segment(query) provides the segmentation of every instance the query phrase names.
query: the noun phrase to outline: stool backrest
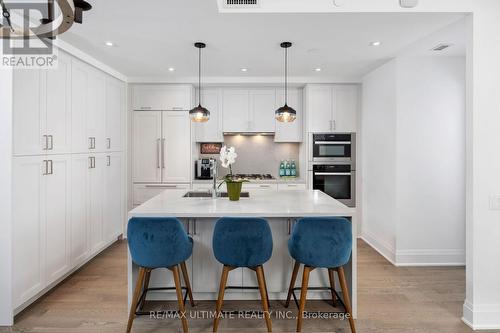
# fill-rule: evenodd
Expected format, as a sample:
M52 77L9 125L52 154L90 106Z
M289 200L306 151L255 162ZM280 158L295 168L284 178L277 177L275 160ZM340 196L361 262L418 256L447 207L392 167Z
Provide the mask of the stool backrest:
M225 217L218 220L215 227L213 237L213 246L214 254L218 261L226 265L238 267L256 267L268 261L272 254L273 245L271 230L267 221L261 218L255 218Z
M192 252L192 242L185 231L181 222L176 218L146 218L134 217L129 220L127 232L128 243L133 262L140 266L148 268L171 267L176 265L184 261L189 258Z
M311 217L300 219L294 227L289 244L293 243L295 248L301 252L307 254L307 256L316 267L335 268L347 264L350 258L352 249L352 226L350 221L345 218L339 217Z

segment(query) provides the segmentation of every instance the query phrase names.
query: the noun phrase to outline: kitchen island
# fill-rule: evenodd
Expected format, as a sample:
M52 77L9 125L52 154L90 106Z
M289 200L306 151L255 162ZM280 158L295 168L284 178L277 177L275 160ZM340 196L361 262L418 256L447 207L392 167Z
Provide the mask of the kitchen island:
M293 261L288 252L287 243L295 221L303 217L334 216L345 217L352 222L353 246L351 259L345 269L351 295L353 315L356 316L357 303L356 290L356 210L346 206L322 192L315 190L281 191L276 192L262 191L250 191L250 197L232 203L226 198L206 198L184 197L186 190L167 190L129 212L129 217L177 217L182 221L187 233L194 239L193 255L187 262L195 300L216 300L218 291L222 266L214 257L212 249L212 235L217 219L224 216L237 217L262 217L268 220L273 235L273 253L271 258L264 266L270 299L285 299L293 267ZM258 286L254 272L248 269L238 268L230 273L227 286ZM169 287L174 285L171 272L165 269L155 269L151 276L150 287ZM259 299L258 290L244 290L232 289L226 291L225 300L244 300ZM312 272L309 281L309 287L329 286L327 269L317 269ZM128 258L128 297L130 302L138 271L137 266L133 264L129 253ZM175 292L148 292L148 299L176 299ZM331 299L331 292L310 291L307 299ZM302 274L298 275L296 286L300 286ZM339 282L336 286L340 295Z

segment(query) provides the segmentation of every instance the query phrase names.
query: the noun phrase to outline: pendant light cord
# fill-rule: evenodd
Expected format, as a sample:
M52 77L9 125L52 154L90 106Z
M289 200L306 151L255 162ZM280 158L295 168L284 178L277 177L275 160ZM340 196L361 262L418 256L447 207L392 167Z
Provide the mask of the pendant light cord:
M198 88L199 92L199 105L201 105L201 48L199 48L199 84Z
M285 48L285 105L287 105L287 66L288 68L287 63L287 52L288 48Z

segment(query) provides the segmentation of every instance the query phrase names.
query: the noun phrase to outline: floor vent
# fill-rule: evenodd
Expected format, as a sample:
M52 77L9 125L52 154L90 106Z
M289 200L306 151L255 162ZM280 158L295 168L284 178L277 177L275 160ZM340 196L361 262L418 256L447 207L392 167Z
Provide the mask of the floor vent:
M260 0L224 0L225 7L228 8L240 8L255 7L259 7L260 3Z
M452 44L440 44L431 49L433 51L442 51L452 46Z

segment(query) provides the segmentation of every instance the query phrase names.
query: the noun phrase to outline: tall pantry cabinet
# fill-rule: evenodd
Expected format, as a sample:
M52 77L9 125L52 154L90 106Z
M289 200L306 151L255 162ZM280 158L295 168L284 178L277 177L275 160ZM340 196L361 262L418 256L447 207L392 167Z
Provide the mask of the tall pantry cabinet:
M123 139L124 134L126 93L125 83L59 50L58 68L21 70L14 71L13 114L13 273L13 307L17 313L69 273L93 257L122 234L125 216L125 177Z

